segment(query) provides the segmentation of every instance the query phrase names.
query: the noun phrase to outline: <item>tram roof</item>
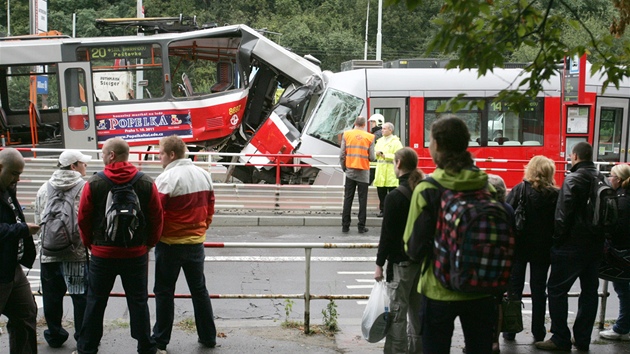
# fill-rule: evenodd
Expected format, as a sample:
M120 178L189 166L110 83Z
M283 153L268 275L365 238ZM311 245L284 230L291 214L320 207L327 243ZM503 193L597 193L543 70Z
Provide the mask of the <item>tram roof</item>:
M130 43L152 43L156 42L167 43L176 40L180 42L188 40L192 41L206 38L221 41L219 45L227 47L237 47L239 43L245 41L249 42L241 49L242 55L247 57L251 55L269 64L282 73L300 83L305 84L314 74L318 75L322 72L319 66L298 55L293 53L267 38L255 30L245 25L233 25L187 32L158 34L147 36L129 36L70 38L41 38L25 40L5 38L0 41L0 65L19 65L55 63L64 61L64 47L74 48L83 45L92 45L101 43L111 45ZM241 38L241 41L235 42L233 38ZM65 61L71 61L67 57Z

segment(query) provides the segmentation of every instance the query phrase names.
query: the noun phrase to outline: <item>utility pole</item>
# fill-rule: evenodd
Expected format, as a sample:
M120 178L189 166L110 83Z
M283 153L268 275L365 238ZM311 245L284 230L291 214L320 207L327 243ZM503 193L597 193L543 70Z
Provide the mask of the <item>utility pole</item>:
M11 35L10 18L10 0L7 0L7 37L10 37Z
M134 96L137 99L142 99L144 95L143 87L140 83L144 82L143 74L143 70L135 70L136 76L136 82ZM137 0L137 18L144 18L143 0ZM136 59L138 65L143 65L143 59ZM143 36L143 33L138 32L137 36Z
M381 60L382 35L381 33L382 19L382 0L379 0L378 5L378 23L377 27L376 48L376 60Z
M365 35L364 54L364 60L367 60L368 40L368 34L369 14L369 10L370 0L368 0L367 3L367 7L366 24Z

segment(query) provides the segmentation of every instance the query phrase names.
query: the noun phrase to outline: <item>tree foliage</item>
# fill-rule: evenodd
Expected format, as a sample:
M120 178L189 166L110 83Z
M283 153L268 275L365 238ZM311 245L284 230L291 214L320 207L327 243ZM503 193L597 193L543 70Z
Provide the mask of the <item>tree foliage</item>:
M479 68L480 75L513 61L532 63L526 69L531 75L520 83L528 95L524 98L512 92L501 92L501 99L525 100L537 94L545 80L558 73L558 64L566 56L577 56L587 53L595 71L601 69L606 71L608 84L617 85L622 78L630 75L630 39L625 29L630 19L630 0L385 0L382 25L382 61L426 57L449 58L451 68ZM362 59L364 55L366 20L368 21L368 59L375 59L378 0L177 0L144 0L145 17L196 16L198 23L245 24L258 29L265 29L271 39L300 55L311 54L321 60L323 69L338 71L342 62L353 59ZM136 1L102 0L48 0L48 27L72 35L72 14L76 13L76 37L86 37L107 35L96 28L94 20L98 18L136 17ZM10 1L12 35L28 34L28 1ZM6 31L6 12L0 11L0 32ZM0 0L0 8L6 8L6 0ZM371 10L366 18L368 2Z
M630 22L630 0L584 1L548 0L444 0L440 13L433 21L439 29L433 34L426 51L435 51L451 57L448 67L463 69L475 67L479 69L479 75L483 75L497 67L503 67L507 60L516 56L526 57L531 64L524 69L531 75L518 83L525 91L525 96L514 91L503 90L498 98L514 102L516 108L524 106L530 97L534 97L541 91L543 83L553 76L559 74L558 64L566 57L579 57L586 53L592 64L592 75L601 70L606 72L604 88L610 85L617 86L624 77L630 76L630 69L627 65L630 58L630 41L625 32L626 25ZM427 0L385 0L390 5L403 3L411 10L425 5Z

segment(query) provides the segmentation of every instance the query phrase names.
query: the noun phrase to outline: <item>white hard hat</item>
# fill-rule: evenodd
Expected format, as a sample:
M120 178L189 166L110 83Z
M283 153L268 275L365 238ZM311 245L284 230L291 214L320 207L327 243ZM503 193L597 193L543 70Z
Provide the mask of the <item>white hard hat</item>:
M377 125L380 126L384 123L384 116L380 114L373 114L369 119L368 121L372 122L376 122Z

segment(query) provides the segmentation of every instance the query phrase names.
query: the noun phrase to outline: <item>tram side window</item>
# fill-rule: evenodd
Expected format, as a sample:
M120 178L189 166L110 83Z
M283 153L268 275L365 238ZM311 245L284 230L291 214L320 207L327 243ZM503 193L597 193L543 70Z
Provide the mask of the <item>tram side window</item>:
M24 112L28 111L30 102L34 101L38 109L42 111L55 110L59 109L59 92L58 87L57 68L55 64L47 65L11 66L5 72L8 101L4 109L13 112ZM8 122L11 124L26 124L28 127L28 117L25 122Z
M82 131L86 130L90 127L88 115L88 108L84 89L86 86L86 74L82 68L72 68L65 71L65 76L64 81L66 84L66 91L68 108L67 111L67 120L66 124L69 129L76 131Z
M107 102L123 100L132 100L149 99L155 97L160 97L164 95L163 73L161 53L161 47L157 44L110 45L104 44L95 46L77 48L77 57L78 61L87 61L91 62L95 102Z
M465 108L453 113L449 112L443 113L437 112L438 108L449 99L427 99L425 110L425 147L429 146L429 133L431 124L443 114L455 115L465 121L471 134L470 146L495 146L499 145L506 146L542 146L544 133L544 98L536 98L526 110L517 113L509 110L507 105L500 102L487 102L484 109L489 111L483 112L475 106L470 104ZM483 137L481 129L482 125L487 125L487 134ZM483 121L482 116L488 116L487 121Z
M424 141L425 148L429 146L429 139L431 124L438 119L445 115L455 116L463 120L467 126L471 136L471 142L479 143L481 120L481 111L474 105L469 104L464 108L455 112L438 112L438 108L449 100L449 98L442 99L427 99L425 104ZM462 100L462 102L471 101L469 100Z
M510 111L508 106L504 103L500 102L492 102L486 105L489 107L488 116L488 146L491 142L495 142L500 145L513 146L523 145L528 146L542 146L544 133L544 98L537 98L529 104L529 107L517 113Z
M239 88L239 77L236 62L240 39L232 38L196 38L192 40L183 40L170 43L168 49L170 73L172 79L171 94L175 97L192 97L224 92Z

